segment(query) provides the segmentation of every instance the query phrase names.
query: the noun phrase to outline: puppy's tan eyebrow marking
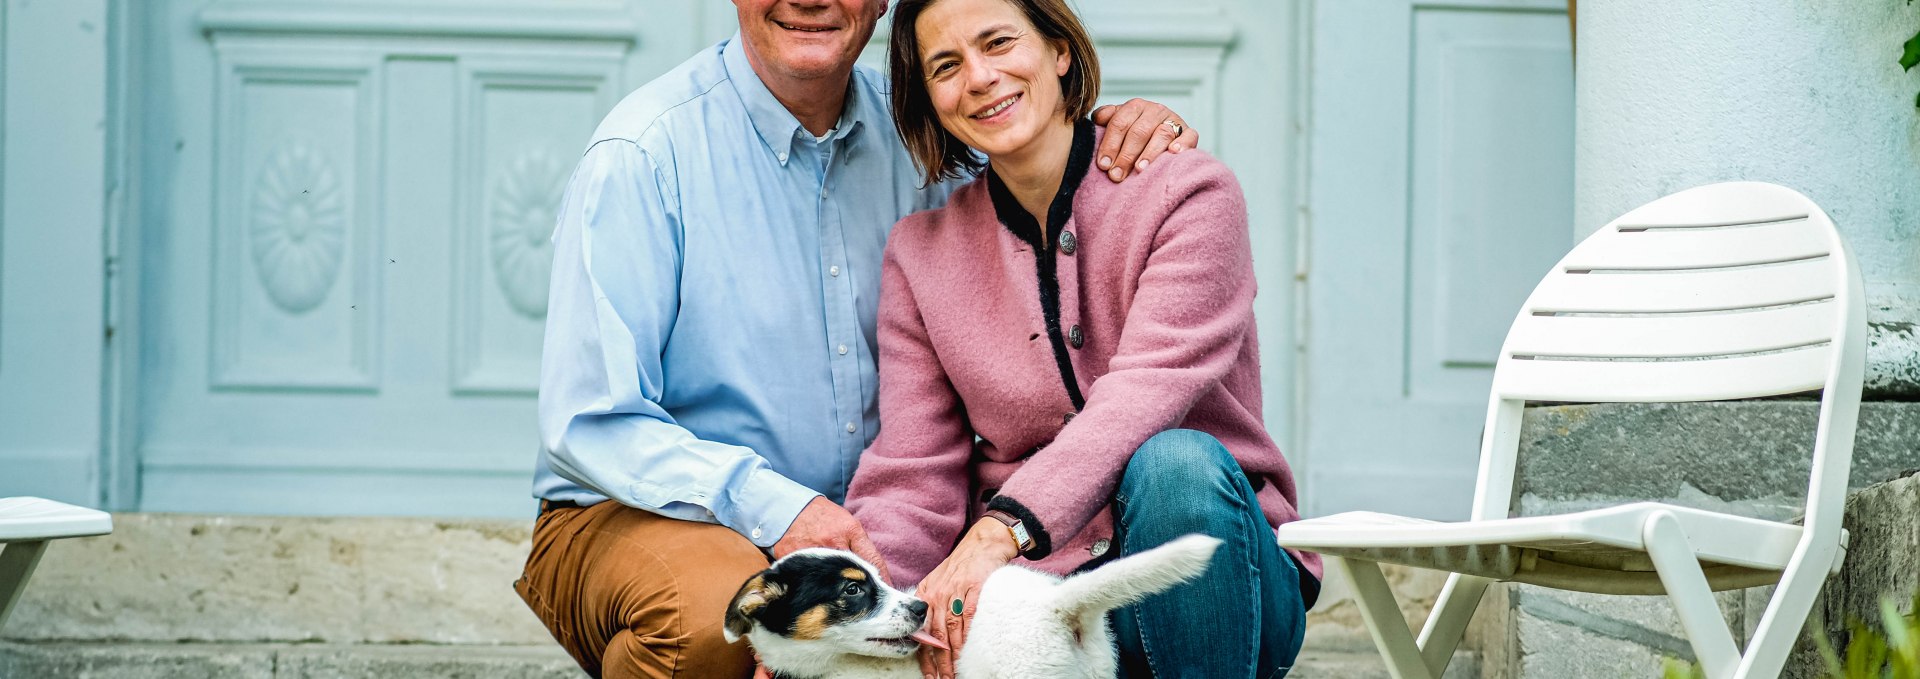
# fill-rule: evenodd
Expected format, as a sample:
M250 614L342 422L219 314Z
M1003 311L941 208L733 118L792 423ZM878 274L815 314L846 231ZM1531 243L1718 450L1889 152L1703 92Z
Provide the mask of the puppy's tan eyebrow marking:
M793 637L797 640L815 640L823 637L827 627L828 609L824 606L815 606L795 619Z
M864 581L868 578L864 570L857 568L847 568L842 571L842 576L850 580Z

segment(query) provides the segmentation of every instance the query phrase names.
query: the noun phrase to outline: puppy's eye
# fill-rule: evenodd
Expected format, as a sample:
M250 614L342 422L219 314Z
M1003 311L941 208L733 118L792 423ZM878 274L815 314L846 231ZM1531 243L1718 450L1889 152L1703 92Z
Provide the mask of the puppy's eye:
M843 586L842 591L843 595L849 597L855 597L861 595L865 590L864 584L859 582L848 582Z

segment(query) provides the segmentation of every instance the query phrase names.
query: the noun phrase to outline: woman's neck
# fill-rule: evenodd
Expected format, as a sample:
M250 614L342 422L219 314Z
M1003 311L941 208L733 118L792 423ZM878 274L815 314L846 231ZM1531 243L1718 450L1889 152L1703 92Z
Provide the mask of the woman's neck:
M1073 122L1058 118L1043 130L1032 142L1018 150L990 158L990 163L996 175L1026 211L1032 215L1040 229L1042 239L1047 238L1047 215L1053 199L1060 188L1072 149L1075 131Z

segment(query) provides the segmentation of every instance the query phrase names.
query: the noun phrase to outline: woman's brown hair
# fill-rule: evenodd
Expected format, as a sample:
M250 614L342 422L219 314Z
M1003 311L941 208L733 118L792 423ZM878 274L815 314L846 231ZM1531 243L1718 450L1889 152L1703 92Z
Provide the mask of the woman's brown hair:
M928 183L979 173L985 164L973 151L941 125L930 101L915 25L920 14L940 0L899 0L893 14L889 51L892 113L898 134ZM1094 108L1100 84L1099 66L1090 37L1065 0L1002 0L1019 9L1044 38L1064 45L1070 57L1069 71L1060 79L1066 119L1070 121L1087 117Z

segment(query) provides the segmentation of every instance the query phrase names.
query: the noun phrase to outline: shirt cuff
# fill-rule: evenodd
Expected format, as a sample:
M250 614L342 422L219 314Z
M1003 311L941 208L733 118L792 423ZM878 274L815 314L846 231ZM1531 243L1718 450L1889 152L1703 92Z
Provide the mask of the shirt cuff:
M732 491L730 495L734 511L731 516L721 517L723 523L746 537L754 544L763 549L770 548L781 539L802 510L820 493L773 471L763 469L754 473L743 486Z

